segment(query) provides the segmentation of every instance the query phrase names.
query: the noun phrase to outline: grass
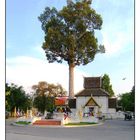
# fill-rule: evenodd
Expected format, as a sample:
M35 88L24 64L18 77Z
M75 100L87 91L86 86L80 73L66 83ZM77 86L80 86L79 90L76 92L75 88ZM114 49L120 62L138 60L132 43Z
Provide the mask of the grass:
M77 125L87 125L98 124L94 122L80 122L78 123L71 123L65 124L66 126Z
M20 121L15 123L18 124L27 125L31 123L32 122Z

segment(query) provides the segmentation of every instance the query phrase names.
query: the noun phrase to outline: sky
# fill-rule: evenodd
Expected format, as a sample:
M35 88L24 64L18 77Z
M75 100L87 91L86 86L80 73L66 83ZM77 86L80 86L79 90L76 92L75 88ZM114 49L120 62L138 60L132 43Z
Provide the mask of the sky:
M60 64L56 63L48 63L43 50L41 47L44 40L44 33L41 28L41 24L37 17L44 11L46 6L55 7L59 10L66 5L66 0L11 0L7 0L6 3L6 82L10 83L14 83L20 86L22 85L28 92L32 85L36 84L40 81L46 81L50 83L60 83L68 92L68 65L65 63ZM93 0L91 7L96 10L96 12L102 16L103 22L102 29L95 34L100 44L104 44L106 50L106 54L96 54L94 61L90 63L85 66L77 66L75 69L75 93L83 89L83 77L90 76L102 76L105 74L109 75L111 84L114 91L116 95L131 91L131 90L134 85L134 0ZM123 78L127 78L124 81Z

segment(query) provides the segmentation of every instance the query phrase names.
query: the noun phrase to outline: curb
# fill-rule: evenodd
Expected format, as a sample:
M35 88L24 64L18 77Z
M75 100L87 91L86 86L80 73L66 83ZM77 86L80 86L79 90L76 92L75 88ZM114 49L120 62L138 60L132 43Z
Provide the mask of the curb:
M23 127L39 127L44 128L42 127L47 128L45 127L50 128L66 128L79 127L88 127L95 126L99 126L105 124L103 122L96 124L82 125L73 125L69 126L71 125L67 126L63 125L58 126L52 125L35 125L29 124L27 125L17 124L14 122L12 123L11 124L11 125Z
M67 128L74 127L85 127L98 126L105 124L103 123L97 123L99 124L95 124L83 125L77 125L65 126L63 126Z

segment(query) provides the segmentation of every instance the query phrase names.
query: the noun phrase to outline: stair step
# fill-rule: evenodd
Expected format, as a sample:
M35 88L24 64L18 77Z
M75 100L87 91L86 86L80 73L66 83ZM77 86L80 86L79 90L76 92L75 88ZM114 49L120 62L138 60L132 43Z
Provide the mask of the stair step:
M33 125L61 125L61 121L59 120L38 120L34 122Z

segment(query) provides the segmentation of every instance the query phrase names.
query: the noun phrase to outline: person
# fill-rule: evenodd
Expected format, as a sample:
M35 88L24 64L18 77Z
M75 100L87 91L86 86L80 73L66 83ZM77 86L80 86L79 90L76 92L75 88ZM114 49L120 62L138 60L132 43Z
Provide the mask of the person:
M68 116L68 114L66 113L64 113L64 119L65 121Z
M66 112L67 114L71 113L71 111L69 107L67 105L66 108Z
M19 111L17 111L16 116L19 117L20 117L20 115Z
M63 106L62 111L64 113L66 113L66 110Z

